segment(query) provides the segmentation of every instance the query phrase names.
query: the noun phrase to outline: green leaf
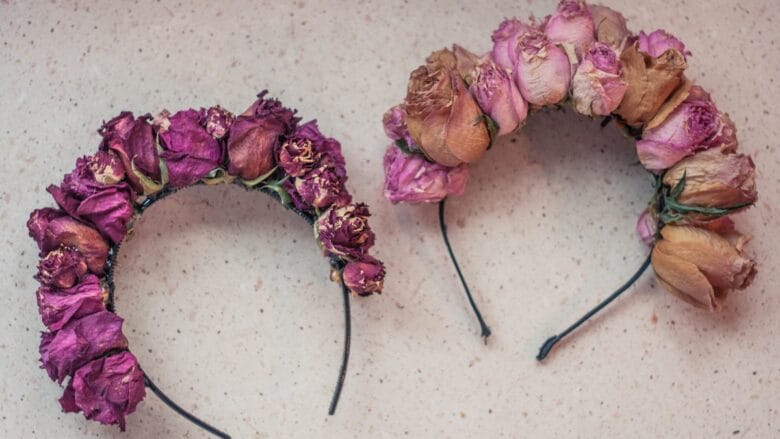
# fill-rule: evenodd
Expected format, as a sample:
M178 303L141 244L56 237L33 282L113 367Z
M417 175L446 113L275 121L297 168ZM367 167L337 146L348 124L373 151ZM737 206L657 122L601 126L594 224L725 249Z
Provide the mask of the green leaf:
M290 176L286 176L279 180L271 182L261 187L275 192L279 198L282 205L286 206L292 203L292 199L282 185Z
M403 139L399 139L395 141L395 145L402 151L407 154L413 154L406 141Z
M672 189L670 193L670 196L676 200L684 190L686 182L686 171L684 171L682 176L677 183Z
M497 137L500 128L497 122L489 116L485 114L482 115L484 119L489 133L490 139L490 144L487 149L490 149Z
M242 183L246 186L251 188L256 186L264 181L270 177L278 169L277 165L268 172L252 180L247 180L241 179Z

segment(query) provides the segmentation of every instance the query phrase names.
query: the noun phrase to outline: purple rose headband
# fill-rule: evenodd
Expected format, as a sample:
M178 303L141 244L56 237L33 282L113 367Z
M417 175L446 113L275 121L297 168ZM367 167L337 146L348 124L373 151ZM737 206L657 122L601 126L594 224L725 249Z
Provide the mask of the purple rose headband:
M448 241L444 216L446 197L464 193L470 163L477 161L496 138L520 129L529 113L568 103L577 113L592 117L604 117L602 127L613 121L637 142L638 159L652 175L654 195L636 224L640 237L653 249L641 267L622 287L564 331L544 342L536 359L543 360L560 341L629 288L651 264L659 280L671 292L696 307L717 311L730 290L747 288L756 273L755 262L742 252L748 238L737 233L729 215L750 207L756 202L755 167L750 157L736 152L737 142L733 122L716 107L708 94L683 76L690 54L680 40L662 30L634 35L627 28L624 16L612 9L578 0L561 0L555 13L541 21L506 19L492 35L493 50L479 57L458 46L431 53L426 63L411 73L405 102L388 110L383 119L385 131L391 142L384 159L386 197L392 202L439 203L440 228L448 251L485 339L491 334L473 298Z
M176 412L217 437L230 437L179 407L156 386L128 348L128 342L122 332L122 319L115 314L113 277L118 248L136 221L147 208L178 190L192 185L229 183L270 195L311 225L331 266L331 278L341 283L345 315L345 337L343 357L329 413L334 414L344 381L349 354L351 330L349 292L361 296L381 293L385 271L382 262L368 255L375 238L367 222L369 214L366 204L354 204L345 185L347 176L339 142L320 133L315 120L301 125L295 112L273 99L266 99L264 91L246 112L236 116L218 106L200 110L190 109L171 114L164 112L154 119L125 112L104 124L98 133L103 137L97 153L78 159L74 170L48 189L59 207L33 210L26 226L39 247L41 259L36 278L41 284L36 295L40 313L48 332L43 332L40 346L41 362L51 379L61 383L70 376L60 403L64 412L82 412L86 418L125 429L125 416L133 412L148 388Z

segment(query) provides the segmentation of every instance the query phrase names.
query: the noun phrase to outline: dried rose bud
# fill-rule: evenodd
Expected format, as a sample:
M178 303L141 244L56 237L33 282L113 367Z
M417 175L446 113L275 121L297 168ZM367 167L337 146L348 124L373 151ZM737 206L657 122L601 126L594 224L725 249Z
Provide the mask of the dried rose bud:
M385 182L384 190L385 197L393 203L404 202L416 203L425 202L437 202L449 195L463 195L468 178L468 167L464 164L452 168L433 163L418 154L406 154L392 144L387 150L384 159Z
M506 135L517 129L527 118L528 106L509 74L495 65L489 59L476 67L475 72L475 79L470 87L470 91L477 101L481 109L493 119L499 127L498 135Z
M346 176L340 176L336 170L327 166L322 166L307 173L301 177L296 177L294 181L294 186L307 211L310 206L319 209L326 209L332 205L339 206L343 206L347 204L351 201L351 197L345 187Z
M693 154L694 152L723 144L724 130L728 131L727 135L733 136L733 126L718 110L707 94L697 86L690 89L688 97L659 125L646 130L643 134L642 139L637 142L637 150L641 163L649 170L653 172L659 172L672 166L684 158Z
M755 165L750 157L742 154L730 153L724 153L717 149L710 149L696 154L679 162L665 173L663 179L664 184L674 188L684 175L684 189L677 199L678 203L706 207L727 208L740 205L748 205L754 203L757 198L755 183Z
M165 149L160 156L166 160L170 185L175 188L190 186L208 174L222 163L224 156L223 148L212 135L208 133L201 123L206 114L204 110L189 109L178 112L172 116L159 119L155 121L158 127L159 136Z
M78 159L75 170L64 177L63 182L58 186L52 185L47 188L59 206L72 216L90 223L113 242L118 243L123 239L127 231L127 226L133 214L132 202L136 195L127 184L121 181L125 175L123 166L117 156L112 152L100 151L93 156L86 156Z
M375 237L368 224L369 211L366 205L362 203L351 204L341 207L333 207L322 214L316 222L315 229L326 253L353 259L359 259L364 257L369 249L374 243Z
M623 49L620 58L622 69L622 78L628 85L626 92L622 101L616 112L620 116L631 126L639 126L652 120L667 100L678 88L684 84L683 72L687 67L683 54L676 50L669 50L657 57L653 57L638 50L637 42Z
M523 97L532 105L541 106L556 104L567 96L571 79L571 63L564 50L550 41L545 34L534 28L521 36L518 46L519 55L515 70L515 80Z
M259 98L249 109L236 119L231 127L227 145L230 163L227 171L232 175L237 175L246 180L253 180L271 171L275 165L276 152L284 138L294 132L298 121L294 116L295 112L283 106L277 99L264 99L264 93Z
M388 138L394 141L403 141L409 149L416 149L414 142L409 133L408 130L405 119L406 115L402 105L397 105L388 110L383 117L383 122L384 130Z
M652 253L652 263L655 271L661 282L669 291L692 305L712 311L719 310L729 291L733 289L744 289L749 285L756 273L755 261L742 254L742 250L746 240L741 238L734 244L716 233L696 227L666 225L661 231L662 239L656 243Z
M205 116L204 125L207 133L216 139L221 139L227 135L236 117L230 112L218 106L214 106L207 110Z
M631 36L631 32L628 30L625 17L620 13L608 7L600 5L587 5L590 11L594 22L597 41L607 44L616 49L621 50L627 38Z
M97 277L93 275L87 275L78 285L58 290L54 290L46 286L40 287L37 292L37 301L42 321L50 331L57 331L73 320L105 310L103 298L103 291Z
M466 84L457 71L457 60L452 51L445 49L434 53L427 59L427 64L420 67L411 74L405 104L407 127L414 142L431 160L446 166L455 166L463 162L469 163L478 160L487 149L490 143L490 137L481 110L466 88Z
M381 295L385 274L385 270L382 262L370 256L366 256L358 261L350 262L343 268L343 280L348 289L353 293L362 296L367 296L375 293Z
M512 72L517 64L518 56L517 47L520 37L531 29L530 26L514 18L504 20L492 34L493 47L491 53L491 57L494 63L508 72Z
M30 234L37 242L42 256L63 246L77 249L84 257L90 272L100 275L103 271L103 267L108 256L109 245L98 231L68 216L64 212L49 208L35 210L31 214L27 224Z
M148 114L135 118L131 112L123 112L116 117L102 126L99 132L103 138L101 145L101 150L114 152L121 161L129 184L137 193L143 193L144 189L140 179L136 172L140 173L156 181L160 181L161 177L160 160L152 127L148 120L152 119Z
M626 91L627 85L621 78L621 69L618 55L606 44L596 42L587 52L582 63L579 65L572 81L572 94L574 106L577 111L586 115L598 115L605 116L611 114L620 104Z
M548 17L544 26L544 32L547 36L550 42L560 44L565 43L572 44L579 59L583 58L584 54L595 40L595 28L593 18L588 8L583 0L561 0L556 11L552 16Z
M60 383L77 369L92 360L114 349L127 349L127 341L122 332L122 319L113 313L106 311L101 311L69 322L57 332L42 333L40 348L41 362L52 380L56 380Z
M652 246L655 240L655 236L657 232L657 226L658 222L654 215L647 209L638 217L636 225L637 232L641 240L648 246Z
M665 31L660 29L646 35L642 30L638 35L638 49L654 58L660 56L668 50L673 49L680 53L685 57L690 56L690 52L686 51L685 46L680 40Z
M129 352L125 351L120 353L97 359L88 363L77 370L66 388L62 397L59 401L64 412L83 412L86 418L110 425L118 424L121 431L125 431L125 416L135 411L136 406L145 396L144 375L135 357Z
M80 280L82 276L86 274L88 270L87 264L85 258L78 250L71 248L60 248L50 252L39 262L38 269L38 279L44 285L50 287L63 289L70 288Z
M301 177L314 169L326 166L332 169L341 178L346 178L345 163L339 142L335 139L326 137L319 131L316 120L312 120L298 127L293 136L283 143L279 149L278 163L287 174L293 177Z

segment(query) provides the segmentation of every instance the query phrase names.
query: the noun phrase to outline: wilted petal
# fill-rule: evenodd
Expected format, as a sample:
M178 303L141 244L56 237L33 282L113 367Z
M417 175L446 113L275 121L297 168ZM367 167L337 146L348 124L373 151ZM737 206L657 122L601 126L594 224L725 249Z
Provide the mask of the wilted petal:
M384 194L392 203L405 202L415 203L424 202L437 202L449 195L460 195L464 192L466 183L468 179L468 165L462 164L453 168L443 166L429 161L418 154L406 154L395 146L391 145L387 150L384 159L385 182L384 187Z
M42 286L37 293L37 299L39 310L43 323L52 331L57 331L71 321L79 318L105 310L103 298L103 291L97 277L93 275L88 275L78 284L70 288L57 290Z

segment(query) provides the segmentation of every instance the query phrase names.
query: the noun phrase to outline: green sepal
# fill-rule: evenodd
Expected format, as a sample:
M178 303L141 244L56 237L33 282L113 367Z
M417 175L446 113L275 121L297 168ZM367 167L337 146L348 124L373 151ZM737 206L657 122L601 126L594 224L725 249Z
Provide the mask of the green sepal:
M670 193L670 197L674 198L676 200L682 193L685 187L686 181L686 171L684 171L682 176L674 187L671 189Z
M406 141L403 139L399 139L394 142L397 147L403 152L408 155L415 153L410 149L410 148Z
M206 176L201 179L202 182L207 185L215 185L225 183L230 183L235 180L236 177L228 174L227 170L221 167L218 167L209 172Z
M266 180L273 175L273 173L278 169L277 165L268 172L256 178L251 180L247 180L241 179L241 182L246 186L251 188L256 186Z
M492 148L493 144L497 138L500 128L497 122L489 116L483 113L483 117L489 134L490 140L489 144L488 149Z
M285 189L281 186L290 176L286 176L279 180L271 182L261 187L264 189L269 189L275 192L279 198L282 205L286 206L292 204L292 199Z
M159 160L159 165L161 173L161 182L156 182L152 179L138 170L134 162L134 157L131 161L131 170L133 173L139 180L142 186L143 191L143 195L148 196L160 191L167 185L169 178L167 166L165 160L161 158Z

